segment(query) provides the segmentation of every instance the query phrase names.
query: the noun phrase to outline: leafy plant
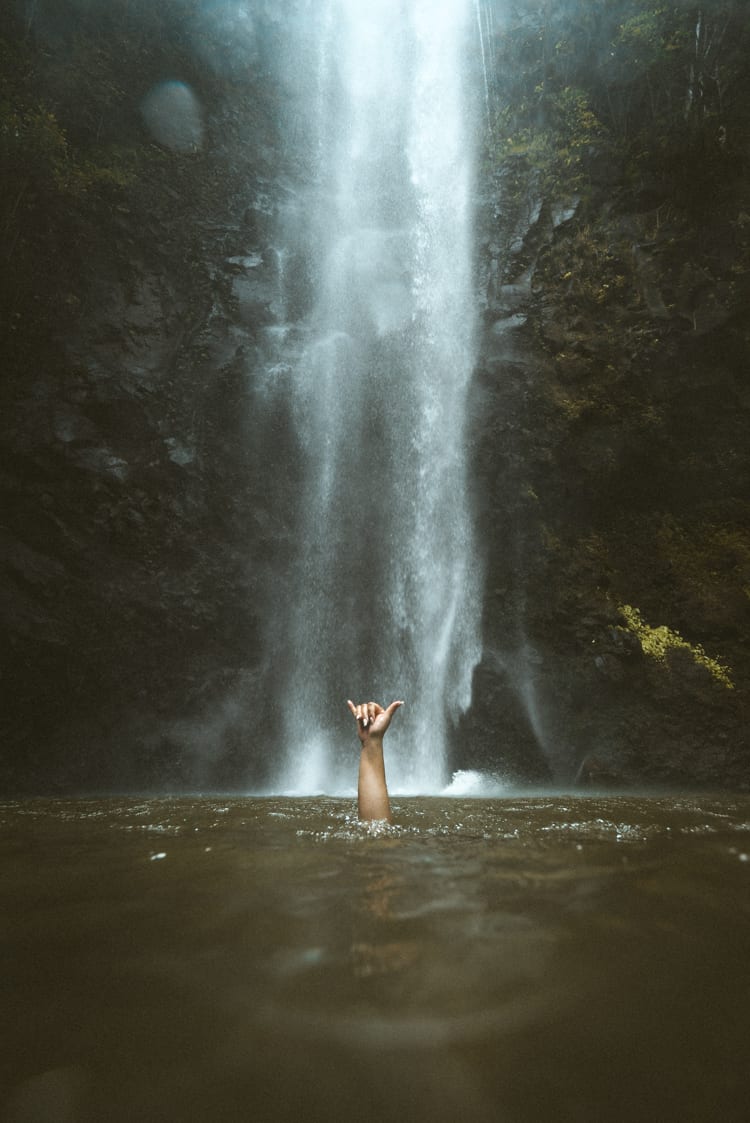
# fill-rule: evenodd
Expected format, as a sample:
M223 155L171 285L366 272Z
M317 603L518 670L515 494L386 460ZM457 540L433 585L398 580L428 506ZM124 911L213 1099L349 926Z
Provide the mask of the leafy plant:
M646 623L637 609L630 605L624 604L619 607L620 613L626 624L627 629L637 636L644 654L662 663L666 662L670 651L677 650L687 651L696 663L708 670L714 680L728 690L735 689L730 668L718 660L708 656L702 646L688 643L678 632L672 630L665 625L654 627Z

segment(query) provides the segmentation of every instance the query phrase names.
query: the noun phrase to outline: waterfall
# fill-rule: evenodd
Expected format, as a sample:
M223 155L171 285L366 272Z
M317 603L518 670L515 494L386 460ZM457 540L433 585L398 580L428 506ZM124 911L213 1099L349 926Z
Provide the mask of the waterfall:
M478 39L481 53L482 71L487 128L491 133L492 125L492 119L489 75L487 61L487 50L486 41L489 41L491 34L489 21L491 17L489 12L483 13L481 0L474 0L476 16Z
M275 690L281 691L283 744L276 789L305 792L349 790L356 781L356 735L345 699L406 700L386 744L389 782L394 791L433 792L446 783L450 726L470 702L472 671L479 658L480 583L468 494L464 409L474 361L471 200L475 106L465 72L475 14L471 0L320 0L300 20L296 78L307 137L304 184L282 215L279 232L286 275L303 260L309 297L293 332L284 332L291 415L297 443L296 503L292 514L294 557L274 588Z

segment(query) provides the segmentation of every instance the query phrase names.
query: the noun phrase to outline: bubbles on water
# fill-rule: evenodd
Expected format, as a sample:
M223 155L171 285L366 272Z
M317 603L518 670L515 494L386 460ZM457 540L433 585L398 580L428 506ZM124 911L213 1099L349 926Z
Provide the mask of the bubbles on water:
M582 820L558 821L539 827L539 835L549 835L561 838L580 838L587 842L608 842L642 844L664 833L664 828L657 824L652 824L617 822L602 818L591 820ZM581 849L580 844L576 844L576 849Z
M141 112L144 122L154 138L158 143L178 153L195 152L201 147L204 134L203 111L200 101L187 84L180 81L164 81L153 87L141 102Z
M321 830L297 829L296 837L307 837L317 842L365 840L371 838L400 837L414 832L414 828L406 828L398 824L389 823L384 820L363 821L358 819L357 815L348 813L334 817L342 820L341 825L334 826Z

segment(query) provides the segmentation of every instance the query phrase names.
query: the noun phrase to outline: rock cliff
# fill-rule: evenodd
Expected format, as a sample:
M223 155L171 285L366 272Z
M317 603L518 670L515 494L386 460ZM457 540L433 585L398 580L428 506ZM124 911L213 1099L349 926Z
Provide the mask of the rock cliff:
M21 5L0 23L4 68L0 130L4 259L0 304L5 342L0 424L2 681L4 693L0 781L6 791L237 787L263 781L262 737L275 719L262 690L269 567L283 564L288 536L281 499L294 480L294 447L283 408L260 423L254 408L267 331L279 318L273 238L275 211L305 175L294 146L294 96L273 63L284 25L272 5L257 5L250 25L202 27L186 3L88 5ZM554 27L524 4L495 24L486 46L493 73L477 208L477 282L483 323L470 429L477 521L486 564L485 655L475 674L475 702L455 736L454 766L485 769L528 782L749 787L750 752L746 722L750 612L750 485L748 352L750 279L749 103L733 92L746 76L739 55L747 21L736 27L731 90L667 156L655 157L661 118L634 152L632 119L652 112L629 91L630 132L621 121L626 86L605 86L585 50L625 52L637 31L654 54L645 83L656 97L681 42L678 27L629 25L647 10L624 2L610 26L590 28L560 4ZM183 132L161 133L143 105L167 81L179 83ZM299 268L298 299L304 304L306 280Z

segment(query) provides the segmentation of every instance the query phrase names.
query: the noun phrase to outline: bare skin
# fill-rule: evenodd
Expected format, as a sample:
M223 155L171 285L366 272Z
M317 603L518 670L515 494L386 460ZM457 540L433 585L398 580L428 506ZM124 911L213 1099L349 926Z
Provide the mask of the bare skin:
M358 785L358 814L361 821L383 820L392 823L390 803L386 783L383 749L383 737L389 726L396 709L403 705L403 701L395 701L385 708L374 702L355 704L348 700L349 709L357 721L357 730L361 745Z

